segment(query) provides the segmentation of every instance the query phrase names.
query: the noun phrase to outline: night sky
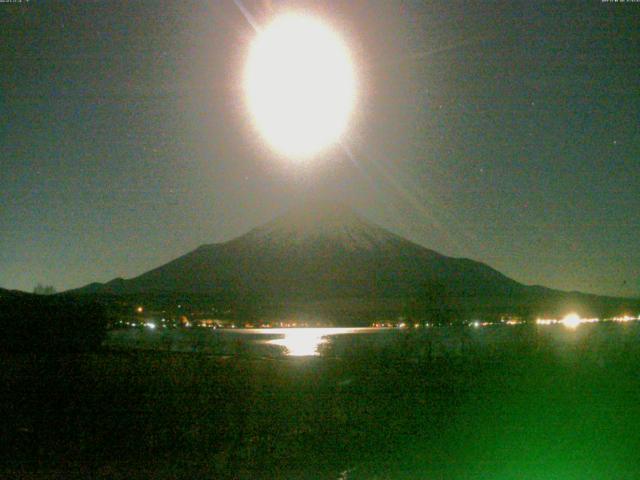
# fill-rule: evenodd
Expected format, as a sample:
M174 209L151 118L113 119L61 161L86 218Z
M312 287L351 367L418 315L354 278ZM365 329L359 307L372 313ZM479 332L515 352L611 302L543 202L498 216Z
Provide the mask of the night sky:
M360 88L357 112L344 139L352 158L339 145L308 164L296 164L272 153L251 126L239 82L253 30L231 0L174 1L32 2L0 4L0 287L31 290L38 281L63 290L96 281L135 276L204 244L228 240L294 206L307 190L336 196L376 223L441 253L481 260L522 283L605 294L640 296L640 3L562 2L341 1L329 2L245 1L260 23L278 11L292 8L316 13L340 31L354 54Z

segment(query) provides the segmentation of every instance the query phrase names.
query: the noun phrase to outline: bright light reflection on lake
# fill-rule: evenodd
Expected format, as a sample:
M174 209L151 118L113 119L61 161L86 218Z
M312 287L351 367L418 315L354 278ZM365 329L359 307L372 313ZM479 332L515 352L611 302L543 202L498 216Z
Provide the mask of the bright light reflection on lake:
M286 354L292 356L308 356L319 355L319 346L327 341L322 334L311 332L298 331L284 335L284 337L267 341L268 344L283 346L286 350Z
M284 347L286 356L315 356L320 355L319 348L321 345L328 342L327 337L343 334L351 334L369 330L368 328L282 328L278 329L253 330L251 333L257 333L282 336L279 338L271 339L263 342L269 344Z

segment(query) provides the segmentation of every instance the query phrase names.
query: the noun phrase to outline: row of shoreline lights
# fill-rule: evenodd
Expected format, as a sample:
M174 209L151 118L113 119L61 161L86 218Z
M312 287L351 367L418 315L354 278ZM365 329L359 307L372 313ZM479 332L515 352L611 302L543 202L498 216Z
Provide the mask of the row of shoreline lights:
M571 313L560 319L551 319L539 318L535 321L537 325L552 325L561 324L568 328L575 329L580 325L588 323L609 322L624 323L634 321L640 321L640 314L636 317L625 315L616 317L608 318L602 320L598 318L582 318L576 313ZM490 322L473 321L470 325L477 328L492 325ZM157 326L154 322L148 321L139 323L140 325L154 330ZM510 320L505 323L508 325L513 325L522 323L521 321ZM373 327L392 326L392 324L388 324L374 323ZM142 313L144 310L142 306L137 306L136 313ZM139 324L126 322L126 325L135 327ZM407 326L404 322L397 326L402 329ZM413 326L419 328L419 323ZM161 323L165 323L164 317ZM297 326L294 322L292 326ZM162 325L164 329L167 325ZM286 327L291 326L287 323ZM427 327L432 325L426 324ZM231 328L235 328L234 324Z
M534 322L538 325L554 325L559 324L572 329L576 329L580 324L606 322L624 323L634 321L640 321L640 314L637 317L626 315L602 319L598 318L582 318L576 313L571 313L560 319L554 318L549 319L539 318ZM387 327L391 328L395 326L398 328L407 328L409 325L403 322L396 325L392 323L386 323L375 323L371 325L375 328ZM494 322L474 320L467 325L477 328L498 325ZM500 322L501 324L510 325L518 325L528 323L521 320L514 320L512 319ZM421 324L415 324L414 327L419 328ZM425 326L430 327L431 326L428 322Z
M640 315L637 317L626 315L601 320L598 318L582 318L576 313L571 313L560 319L537 319L535 324L542 325L550 325L561 324L568 328L574 329L582 324L591 323L597 323L602 321L609 322L623 323L640 320Z
M554 318L549 319L539 318L534 322L538 325L554 325L559 324L572 329L577 328L580 324L606 322L624 323L634 321L640 321L640 314L637 317L626 315L602 319L598 318L582 318L576 313L571 313L560 319ZM469 323L469 325L476 328L496 325L496 322L483 322L477 320ZM509 320L501 322L502 324L511 325L520 325L528 322L520 320Z

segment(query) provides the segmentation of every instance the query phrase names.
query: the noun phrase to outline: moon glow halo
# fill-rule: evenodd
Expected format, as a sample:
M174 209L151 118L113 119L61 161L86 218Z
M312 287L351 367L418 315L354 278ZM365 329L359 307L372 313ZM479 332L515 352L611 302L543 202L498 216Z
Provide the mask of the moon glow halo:
M251 46L244 74L244 86L249 110L255 126L265 140L279 153L295 159L308 159L338 140L345 130L354 106L356 93L356 82L354 69L348 49L337 34L327 26L313 17L292 13L279 16L258 33Z

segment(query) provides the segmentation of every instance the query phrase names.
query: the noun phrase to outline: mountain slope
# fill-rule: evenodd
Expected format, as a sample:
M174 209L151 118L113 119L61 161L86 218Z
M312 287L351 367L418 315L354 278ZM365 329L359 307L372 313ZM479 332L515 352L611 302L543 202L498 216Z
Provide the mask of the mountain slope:
M522 289L521 285L483 264L465 259L450 258L411 242L368 222L348 208L340 205L311 203L304 205L231 241L219 244L204 245L179 258L130 280L117 279L105 284L92 284L83 288L84 292L99 292L128 293L174 291L201 293L234 292L238 294L263 294L284 297L323 298L327 296L397 296L414 295L427 285L446 284L451 289L473 292L510 292Z

